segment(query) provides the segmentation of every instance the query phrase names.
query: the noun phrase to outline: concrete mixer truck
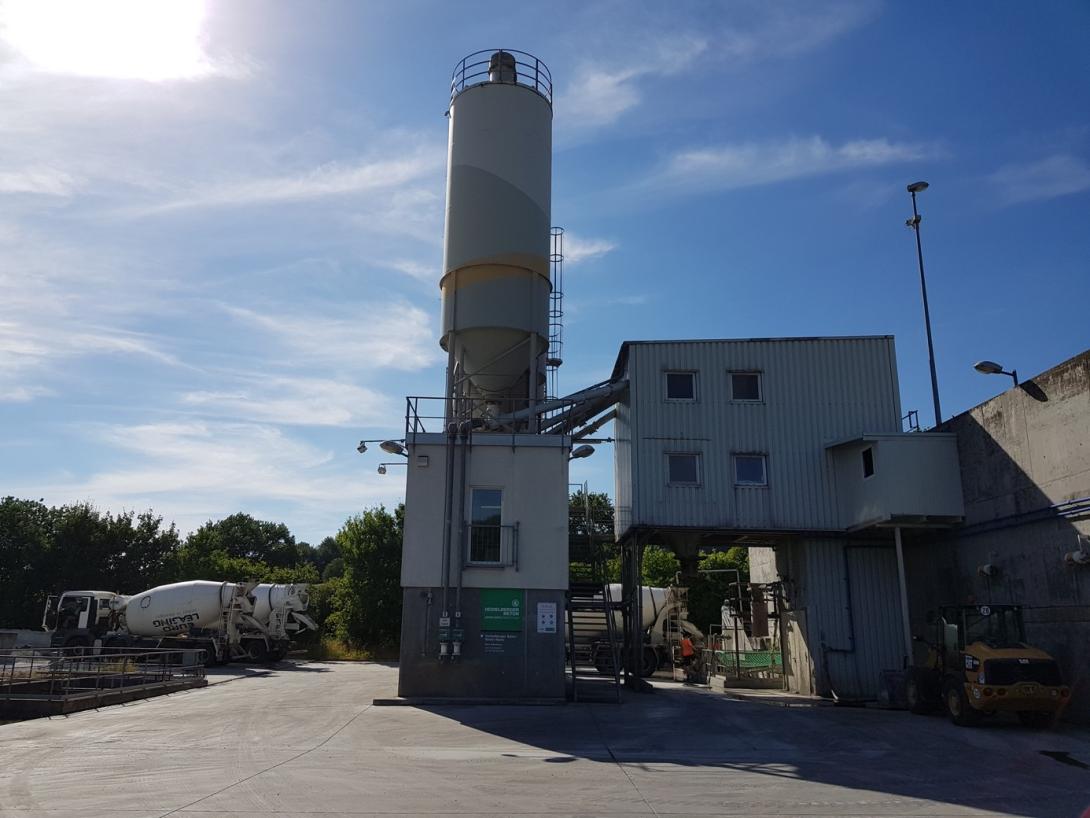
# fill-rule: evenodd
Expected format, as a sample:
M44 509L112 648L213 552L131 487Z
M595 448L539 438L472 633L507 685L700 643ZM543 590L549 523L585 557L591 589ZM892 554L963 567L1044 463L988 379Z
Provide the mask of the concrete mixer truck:
M43 618L43 629L50 633L51 646L93 651L97 648L204 648L207 664L222 664L237 658L260 662L281 660L286 654L293 634L318 628L304 613L309 602L305 584L245 584L196 580L160 586L129 596L107 591L68 591L48 597Z
M674 586L667 588L643 586L642 591L642 617L643 645L640 675L646 677L672 661L672 646L678 643L683 634L696 642L703 642L704 634L687 619L688 614L686 596L687 589ZM612 674L612 661L606 635L603 613L572 613L576 631L585 634L600 629L600 636L590 645L590 655L599 672L607 675ZM622 601L622 587L619 582L605 586L611 602ZM623 628L621 611L613 611L615 633L620 634Z

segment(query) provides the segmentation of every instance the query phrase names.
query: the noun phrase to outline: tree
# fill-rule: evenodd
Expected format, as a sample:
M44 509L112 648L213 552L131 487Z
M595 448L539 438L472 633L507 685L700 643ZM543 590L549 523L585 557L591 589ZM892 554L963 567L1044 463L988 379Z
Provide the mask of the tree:
M344 575L340 578L334 602L336 635L340 638L360 646L377 647L397 644L400 635L402 594L400 584L404 507L401 503L391 515L382 505L347 520L336 537L344 562Z
M735 546L725 551L702 552L698 568L703 572L691 582L688 595L689 619L700 628L705 629L709 624L721 622L721 609L724 599L736 596L737 590L730 588L735 581L740 581L743 585L749 582L749 571L748 552L747 548Z
M217 522L209 521L187 537L186 546L202 553L221 551L230 557L262 562L272 567L290 567L306 562L307 552L311 549L301 550L285 524L258 520L248 514L236 513Z
M341 556L340 548L335 537L327 536L321 542L314 550L314 562L319 571L324 573L327 566L333 561Z
M672 550L657 545L649 545L644 549L642 574L644 584L653 587L667 587L675 582L677 572L680 570L680 563Z
M602 582L612 581L608 569L609 560L616 552L614 541L614 509L608 494L595 492L586 493L581 490L571 494L569 500L569 556L571 581Z

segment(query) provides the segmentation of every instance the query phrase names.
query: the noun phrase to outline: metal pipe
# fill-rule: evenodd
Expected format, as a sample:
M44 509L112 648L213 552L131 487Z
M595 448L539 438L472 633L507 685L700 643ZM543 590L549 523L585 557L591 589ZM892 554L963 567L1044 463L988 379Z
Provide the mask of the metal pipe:
M901 613L905 652L904 667L908 668L912 665L913 655L906 577L902 544L901 527L896 525L894 532L897 565L899 585Z

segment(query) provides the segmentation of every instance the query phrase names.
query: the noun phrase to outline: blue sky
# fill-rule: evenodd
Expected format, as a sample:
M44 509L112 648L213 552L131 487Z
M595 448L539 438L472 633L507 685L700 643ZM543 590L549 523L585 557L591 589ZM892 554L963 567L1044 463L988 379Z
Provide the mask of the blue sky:
M298 537L316 542L354 512L402 496L402 474L377 475L378 453L356 454L358 439L399 435L404 395L441 392L442 364L437 337L448 84L452 65L468 52L499 45L533 52L549 64L556 84L553 222L568 230L566 351L561 387L570 391L607 376L622 339L888 333L896 335L903 406L930 420L930 391L907 182L928 179L920 206L943 409L957 414L1007 387L1003 379L975 374L972 362L989 357L1030 376L1090 346L1085 306L1090 302L1090 7L1083 2L905 3L483 3L63 2L7 0L0 10L0 492L57 503L87 500L109 510L153 508L184 530L239 510L288 523ZM573 479L611 488L610 452L573 464Z

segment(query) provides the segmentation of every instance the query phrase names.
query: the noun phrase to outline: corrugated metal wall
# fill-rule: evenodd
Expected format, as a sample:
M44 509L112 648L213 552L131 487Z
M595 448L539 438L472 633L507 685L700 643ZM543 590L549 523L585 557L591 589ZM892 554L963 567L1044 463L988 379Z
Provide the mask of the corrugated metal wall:
M824 444L863 432L899 432L901 417L892 337L862 338L655 342L629 345L630 410L617 421L617 438L631 438L632 451L616 447L617 504L630 497L632 525L778 529L838 530L833 473ZM702 485L696 488L667 486L666 452L695 452L702 456ZM767 453L768 487L762 488L734 486L733 453ZM669 402L664 399L664 372L671 370L697 371L698 391L696 402ZM730 400L730 371L760 371L762 376L762 401L753 404Z
M873 697L877 691L880 671L898 669L902 666L902 639L900 633L899 590L894 549L887 546L871 546L832 540L806 540L795 546L805 552L806 569L801 579L801 604L807 611L808 632L807 641L816 664L817 688L822 693L833 691L840 697Z

